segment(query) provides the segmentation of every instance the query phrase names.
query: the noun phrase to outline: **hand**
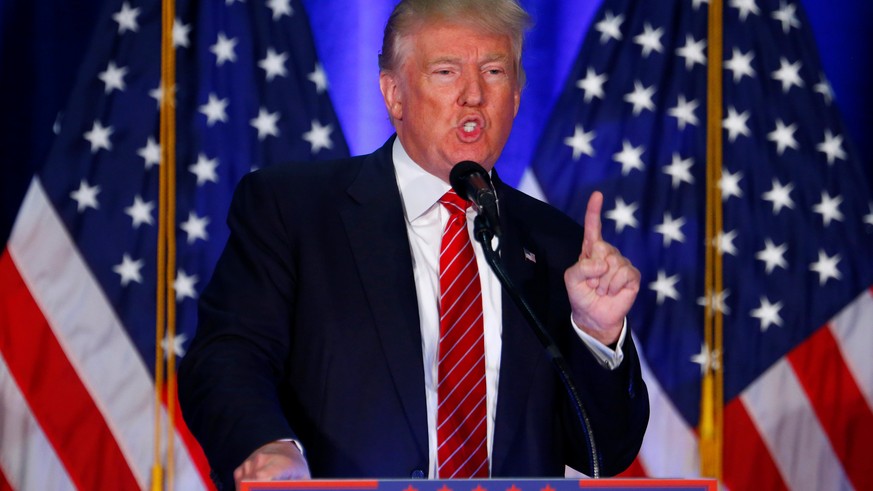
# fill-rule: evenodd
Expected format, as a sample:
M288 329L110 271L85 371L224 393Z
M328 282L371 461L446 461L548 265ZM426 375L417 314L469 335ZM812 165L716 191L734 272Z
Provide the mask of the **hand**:
M564 277L572 312L572 317L577 326L604 344L609 345L618 340L625 316L629 311L640 288L640 272L614 247L603 240L601 232L602 227L600 215L603 203L603 195L599 192L594 192L588 202L584 223L584 232L582 248L578 261L566 270Z
M239 490L241 481L246 480L274 480L307 479L311 478L307 462L295 443L288 441L277 441L266 444L254 451L234 472L235 487Z

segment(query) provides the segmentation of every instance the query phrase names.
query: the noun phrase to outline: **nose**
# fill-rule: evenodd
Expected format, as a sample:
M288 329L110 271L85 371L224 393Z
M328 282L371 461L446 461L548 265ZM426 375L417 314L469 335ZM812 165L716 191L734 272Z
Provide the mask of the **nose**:
M463 106L480 106L484 101L484 95L483 80L479 74L472 74L465 77L464 76L462 89L459 98L459 104Z

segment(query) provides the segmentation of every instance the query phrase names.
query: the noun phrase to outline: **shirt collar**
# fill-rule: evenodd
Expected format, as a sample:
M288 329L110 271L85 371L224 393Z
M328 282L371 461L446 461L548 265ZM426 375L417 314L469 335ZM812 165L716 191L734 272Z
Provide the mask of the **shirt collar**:
M437 177L427 172L410 157L401 144L399 138L396 138L393 145L392 154L396 177L407 221L412 222L431 209L444 194L450 189L450 185Z

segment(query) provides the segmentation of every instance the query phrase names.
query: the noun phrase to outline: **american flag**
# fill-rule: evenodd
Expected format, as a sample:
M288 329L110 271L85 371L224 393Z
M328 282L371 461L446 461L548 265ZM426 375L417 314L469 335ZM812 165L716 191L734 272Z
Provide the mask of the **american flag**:
M159 161L158 120L160 69L160 0L113 0L106 3L66 111L58 118L55 140L47 162L31 183L0 264L0 489L143 489L150 485L155 436L155 349L170 350L182 357L195 329L196 301L228 236L224 220L235 183L251 169L284 161L335 158L349 153L328 95L328 82L316 55L306 14L297 0L178 1L172 35L177 57L177 269L175 278L177 336L155 345L157 210ZM209 487L208 470L198 446L182 426L174 436L174 488L190 490ZM166 440L159 451L166 456Z
M603 234L639 267L644 281L629 320L642 351L653 414L643 448L632 473L660 477L699 476L698 438L702 369L719 360L724 374L724 453L723 484L732 489L873 489L873 477L868 468L873 449L873 260L873 197L868 176L841 123L830 86L823 74L807 20L797 0L725 0L724 5L723 111L724 163L719 182L725 221L715 240L724 260L724 283L711 304L724 315L724 343L721 358L706 350L703 331L705 229L707 53L708 0L605 0L595 18L541 140L532 169L546 199L581 222L587 195L597 188L605 193Z

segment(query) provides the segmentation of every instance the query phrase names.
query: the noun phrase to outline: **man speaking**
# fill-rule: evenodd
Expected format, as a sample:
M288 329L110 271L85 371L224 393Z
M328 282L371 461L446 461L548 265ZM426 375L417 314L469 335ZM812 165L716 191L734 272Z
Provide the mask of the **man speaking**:
M251 173L239 183L228 219L231 235L211 281L201 298L198 333L179 370L179 392L185 421L203 447L219 484L228 490L241 481L319 477L441 478L562 476L566 465L591 474L588 445L579 418L545 350L486 262L481 245L471 239L477 209L450 189L449 174L457 162L474 161L490 172L498 200L499 255L507 271L564 355L596 438L601 475L613 475L628 467L638 452L648 419L648 397L625 318L639 290L640 274L618 250L602 240L600 218L603 196L596 192L589 200L583 229L560 212L503 184L492 169L506 142L519 105L524 76L520 63L523 35L530 19L514 0L406 0L397 5L387 23L380 58L380 89L397 134L373 154L338 161L280 166Z

